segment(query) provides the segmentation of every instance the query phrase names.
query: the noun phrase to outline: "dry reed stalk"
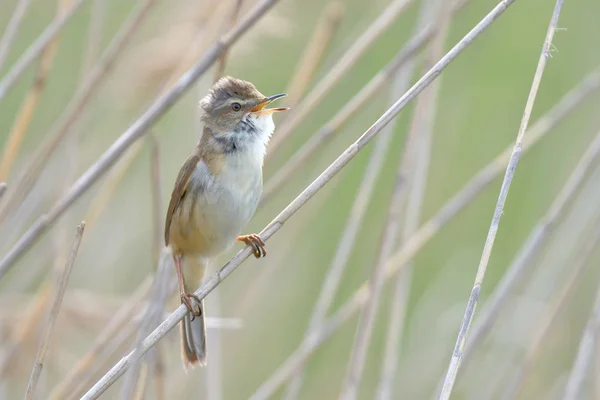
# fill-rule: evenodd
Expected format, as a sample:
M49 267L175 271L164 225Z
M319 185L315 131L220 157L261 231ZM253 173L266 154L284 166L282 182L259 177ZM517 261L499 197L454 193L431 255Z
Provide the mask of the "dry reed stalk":
M352 45L316 84L312 89L294 109L294 112L288 116L277 130L277 134L271 140L269 146L269 151L267 158L274 153L285 140L291 135L293 131L305 118L309 113L340 80L345 74L370 47L376 40L411 4L413 0L392 0L388 5Z
M360 302L347 303L331 316L324 324L320 325L318 331L314 331L307 337L305 337L300 345L268 379L249 397L249 400L265 400L271 398L275 393L291 376L295 376L297 372L305 363L308 357L336 331L350 319L361 307ZM361 299L363 304L366 302L366 297ZM364 292L361 294L368 296L368 293Z
M168 92L158 98L113 144L72 186L70 190L52 206L48 213L41 215L0 262L0 280L10 268L39 237L84 193L110 168L135 141L143 136L146 132L187 90L216 60L222 50L229 47L271 8L279 0L264 0L255 6L237 26L218 40L192 68L188 70Z
M96 364L91 366L88 372L79 381L75 382L73 387L65 398L59 400L74 400L81 397L82 393L96 380L98 375L111 363L116 354L126 350L135 338L135 334L141 321L137 320L134 322L129 322L123 325L107 343L105 350L99 354Z
M564 397L565 400L576 400L582 398L581 394L583 385L586 378L590 373L593 359L598 347L597 343L600 326L600 287L597 291L593 309L590 315L581 339L575 360L566 387Z
M415 97L437 77L458 55L496 20L515 0L503 0L468 33L431 69L420 79L362 135L348 148L314 181L271 222L259 235L266 241L282 227L284 223L351 161L356 155L363 148ZM248 245L193 293L200 299L204 298L236 269L252 252ZM109 387L131 366L133 353L124 357L87 392L83 399L95 399ZM180 305L177 309L166 318L142 343L142 354L150 349L181 321L188 311L184 305Z
M47 45L42 51L39 64L32 83L20 107L5 145L2 158L0 162L0 180L6 179L9 175L11 167L15 160L20 149L20 146L30 124L42 93L45 88L48 74L53 65L59 42L57 36L47 44ZM68 9L72 0L59 0L55 18L60 18Z
M32 399L36 390L40 375L42 370L45 357L54 329L55 325L62 303L63 298L81 241L85 226L85 222L81 222L78 226L73 241L70 253L65 266L58 279L56 285L57 286L46 326L45 332L37 354L36 359L26 391L26 399Z
M7 369L11 366L18 349L35 335L37 334L37 327L40 321L52 294L51 286L49 281L46 281L38 291L36 297L30 303L20 319L18 324L8 341L3 344L4 349L0 355L0 377L11 372Z
M75 392L74 386L82 380L95 361L106 352L108 344L117 334L121 330L128 326L134 324L129 324L135 313L139 312L139 304L147 295L153 281L151 277L147 277L132 294L128 300L118 310L100 333L88 351L52 390L49 396L49 400L60 400L65 398L67 394Z
M401 243L407 241L417 230L420 225L422 200L426 190L428 170L431 154L431 147L440 83L440 79L431 85L417 100L409 134L409 137L415 137L414 162L409 171L398 170L398 177L408 176L408 190L404 215L404 222L401 234ZM388 328L381 375L377 393L378 399L382 400L391 399L394 391L393 385L397 372L397 366L400 355L400 347L402 340L403 328L409 294L412 281L412 265L408 264L396 278L393 291L389 317ZM423 9L421 19L421 26L429 20L433 20L438 29L430 44L424 60L424 68L429 68L443 54L444 44L448 34L451 17L449 3L438 0L431 0L423 3ZM400 230L397 226L400 222L394 211L390 210L388 220L390 236L391 246L395 246L396 238ZM386 261L390 254L386 251L385 255L379 258ZM392 200L393 204L402 205L402 200ZM403 157L410 157L406 150Z
M97 196L96 195L86 210L86 219L90 228L94 226L98 220L99 221L102 214L118 189L126 174L130 169L145 142L141 141L133 144L124 155L117 163L113 169L109 171L108 176Z
M86 77L60 117L47 134L48 138L43 144L39 146L31 160L17 179L18 183L11 195L0 209L0 224L7 215L27 196L56 149L65 136L71 132L73 125L81 115L87 103L92 99L100 84L112 68L115 62L121 54L146 16L151 7L157 0L140 0L135 8L114 37L99 61Z
M315 72L319 66L325 53L339 26L345 11L345 6L341 1L335 0L331 0L326 6L322 16L316 24L313 35L309 39L302 55L286 91L288 93L287 104L292 107L297 104L305 93L311 82Z
M25 71L30 64L35 61L58 34L75 13L86 0L76 0L66 12L62 13L54 19L38 37L25 51L0 81L0 101L4 97Z
M547 32L532 84L519 129L515 145L504 178L484 247L482 256L476 273L475 282L470 294L466 310L460 328L453 353L440 396L440 400L446 400L450 398L460 365L468 333L479 297L481 288L495 240L507 195L522 151L523 140L529 121L539 87L550 53L553 37L556 30L563 0L557 0Z
M332 139L334 134L340 130L342 126L373 98L381 89L385 88L400 68L413 59L421 49L433 36L439 27L429 23L427 27L413 35L395 57L350 100L344 105L342 109L321 128L290 157L288 161L273 174L265 184L261 202L262 206L271 199L274 194L278 192L281 186L288 182L291 176L304 165L318 150ZM459 11L471 0L457 0L452 3L452 14ZM276 134L279 135L279 128Z
M233 0L234 2L233 8L228 22L229 24L226 31L233 28L236 24L242 9L243 4L243 0ZM228 52L226 48L222 53L217 62L215 73L214 81L216 82L219 78L223 76L224 74Z
M82 63L81 78L81 83L83 83L86 76L90 72L100 53L103 28L106 16L106 0L93 0L87 38L87 42Z
M405 264L411 261L414 256L450 221L461 211L474 201L477 195L481 193L487 186L504 171L510 160L512 145L484 167L455 195L431 218L404 244L396 252L386 263L386 279L390 279L400 272ZM597 68L565 95L529 129L524 144L523 151L526 152L565 118L569 113L573 111L587 98L600 89L600 68ZM302 351L298 350L263 384L257 393L274 393L306 360L318 346L308 346L306 339L301 345ZM368 282L364 282L341 308L353 314L361 309L369 295L369 289ZM323 329L314 334L316 338L323 334ZM339 329L340 324L329 326L334 330ZM268 398L270 395L258 396L257 399Z
M7 56L16 36L24 16L32 0L19 0L17 3L0 41L0 70L2 70Z
M585 273L591 266L590 259L594 250L600 241L600 229L598 229L598 218L596 217L590 234L582 247L574 256L574 261L567 270L569 275L564 280L565 284L560 288L558 292L550 296L550 303L547 307L544 313L539 316L535 325L536 329L533 334L531 342L527 345L527 351L521 363L514 373L514 378L506 386L502 399L508 400L516 398L521 390L524 382L527 376L531 371L534 361L538 358L542 345L551 329L568 303L568 300L572 297Z
M513 261L494 290L475 323L471 335L471 339L465 347L463 358L463 368L467 365L474 350L485 338L490 331L494 323L500 316L503 308L507 303L510 294L525 274L527 266L531 265L541 246L550 238L557 228L557 224L572 203L573 199L580 190L586 178L596 166L600 152L600 131L568 178L546 213L536 224L530 232L528 238L518 252Z
M324 280L317 300L313 308L308 328L305 334L305 338L309 337L314 331L319 330L320 326L326 323L326 318L338 289L338 287L354 248L369 204L374 194L374 187L381 173L384 161L388 153L389 147L394 130L394 123L390 123L380 134L375 142L373 151L370 156L343 232ZM406 91L409 86L415 63L414 59L410 59L403 68L399 70L390 95L390 105ZM288 386L285 398L289 400L297 398L303 381L304 370L302 367Z
M393 252L398 240L400 228L399 218L406 202L406 185L415 168L416 156L422 141L427 140L420 135L428 135L421 125L423 119L430 117L426 108L431 100L436 100L432 96L435 92L440 80L438 79L425 89L417 99L411 127L407 136L397 169L392 197L388 206L386 221L382 235L377 259L372 269L369 284L370 295L360 315L346 376L342 384L339 399L344 400L354 400L357 396L360 383L365 366L372 333L374 327L384 282L385 262ZM440 28L437 34L431 42L430 48L434 48L439 55L432 60L429 53L423 73L430 69L443 54L443 43L438 38L445 39L447 29L444 9L437 6L433 19Z
M121 397L125 400L131 399L136 394L136 389L143 388L143 385L138 385L139 368L141 368L143 364L142 360L143 356L140 352L142 341L159 322L162 316L163 311L168 292L169 278L172 256L170 252L166 251L161 254L158 266L157 271L148 295L149 302L142 316L134 346L135 359L124 379L124 383L121 392Z

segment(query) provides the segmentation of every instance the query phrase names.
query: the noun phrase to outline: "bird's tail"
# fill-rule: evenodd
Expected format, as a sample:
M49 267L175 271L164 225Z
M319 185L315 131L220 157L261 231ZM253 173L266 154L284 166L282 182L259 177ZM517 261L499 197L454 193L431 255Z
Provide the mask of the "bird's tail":
M204 366L206 365L207 348L206 343L206 330L204 306L204 301L202 300L200 305L201 315L192 319L191 315L187 314L182 321L180 325L182 345L182 357L185 368L193 367L197 365Z
M198 365L202 366L206 366L207 360L207 354L205 313L204 300L200 301L200 315L195 317L192 321L192 315L188 313L181 322L180 326L182 346L182 359L185 368L194 367ZM191 257L184 257L182 260L182 267L185 279L185 290L192 294L201 282L206 268L206 263L202 260L195 259Z

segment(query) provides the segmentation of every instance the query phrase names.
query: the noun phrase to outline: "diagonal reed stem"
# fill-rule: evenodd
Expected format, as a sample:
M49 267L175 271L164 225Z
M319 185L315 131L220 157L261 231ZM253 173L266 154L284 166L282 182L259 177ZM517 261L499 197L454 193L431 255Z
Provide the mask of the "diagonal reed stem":
M46 86L48 74L53 65L58 45L58 38L56 37L43 49L32 84L25 97L17 114L5 145L0 165L0 180L7 178L13 163L16 158L25 135L32 120L33 116L42 94ZM70 1L60 0L58 4L56 16L58 18L67 11L70 5Z
M567 277L563 279L565 283L560 287L558 291L551 296L547 309L537 319L535 324L536 328L532 336L531 342L528 344L526 353L521 363L517 368L511 381L506 385L506 389L502 396L502 400L514 399L518 396L528 375L531 371L533 364L538 357L543 344L551 330L552 326L557 322L558 318L568 304L568 300L572 297L587 270L593 265L590 261L593 251L597 246L600 241L600 229L598 229L598 224L599 220L597 216L594 219L590 235L578 251L574 256L574 261L568 270Z
M334 256L325 278L318 298L313 309L309 326L305 334L306 339L326 322L326 318L353 250L369 204L374 194L374 187L379 177L390 146L390 142L394 131L394 127L391 123L380 134L375 143L355 198L342 236L339 242ZM410 59L403 68L399 70L397 80L394 84L394 89L391 95L390 105L406 91L409 86L415 63L414 59ZM302 383L304 374L302 368L288 387L286 395L287 400L297 399Z
M26 391L26 400L32 399L36 390L40 375L42 370L45 357L54 329L59 312L61 307L65 292L84 231L85 226L85 222L81 222L77 228L70 252L65 266L58 280L54 298L48 319L44 335L37 354L36 359Z
M384 266L386 261L395 249L399 233L399 220L406 201L406 193L409 177L415 167L415 156L419 150L422 134L426 134L419 126L422 116L424 104L428 103L440 80L438 79L425 89L421 95L417 97L412 125L406 138L404 147L396 173L393 193L388 208L387 215L377 259L372 269L369 289L370 295L360 315L353 348L348 366L347 374L342 386L339 398L345 400L353 400L357 397L360 381L367 362L367 356L372 333L375 323L385 276ZM439 9L433 19L440 28L437 37L441 34L445 37L446 28L439 24L439 15L443 15ZM436 58L428 61L425 70L430 69L443 54L443 47ZM439 47L438 40L434 38L430 46ZM428 5L424 3L424 8Z
M147 15L152 6L156 3L156 0L140 0L137 5L114 37L107 49L91 71L86 76L84 80L58 120L51 128L47 139L36 151L33 157L17 180L18 184L6 203L0 209L0 222L21 203L22 199L27 196L46 166L51 157L61 142L72 130L73 125L81 116L85 107L98 89L106 76Z
M564 400L576 400L581 398L582 387L591 367L594 356L598 347L597 341L600 330L600 286L597 291L593 309L590 315L581 339L576 358L567 383L564 396Z
M401 234L402 243L408 240L419 227L421 216L421 206L426 187L427 175L431 154L431 144L435 119L440 81L433 83L417 100L409 137L417 137L413 165L410 172L408 194L406 209L404 213L404 224ZM378 399L382 400L392 398L398 361L400 357L400 347L402 340L403 326L412 278L412 265L407 265L402 272L397 276L393 291L384 356L381 375L377 393ZM448 3L437 0L430 0L423 3L423 22L433 19L439 28L428 49L424 63L425 69L433 64L442 54L449 29L451 14L448 9ZM390 212L388 224L400 224L399 218L394 218ZM390 232L398 232L400 229L390 227ZM397 172L401 178L406 173L401 170ZM401 200L397 200L397 204L401 204ZM383 258L387 260L389 253Z
M126 130L100 158L97 162L90 167L72 186L65 196L58 200L49 211L38 218L0 262L0 280L4 277L10 268L65 211L105 173L137 139L141 138L146 132L189 88L199 77L207 71L224 49L232 45L270 9L279 0L264 0L255 6L238 25L217 41L194 66L187 71L171 89L157 99L143 115Z
M449 400L460 365L467 335L479 297L481 288L495 240L507 195L522 151L523 139L525 134L542 77L549 57L553 37L557 26L563 0L557 0L547 32L538 64L519 129L516 142L504 178L484 247L483 252L476 275L475 280L459 332L453 353L440 396L440 400Z
M289 178L305 164L316 152L333 138L334 134L338 132L344 124L372 99L379 91L386 87L397 71L412 59L433 36L439 27L431 24L415 34L388 64L359 91L353 98L348 101L338 113L327 122L324 126L293 154L287 162L275 172L266 183L261 201L262 206L271 199L274 194L278 192L282 185L289 182ZM453 2L452 13L456 13L464 7L470 0L457 0Z
M411 4L413 0L392 0L388 5L346 52L327 73L304 98L294 109L294 112L287 117L283 122L277 133L271 140L269 146L270 151L267 157L275 152L284 141L292 134L295 129L324 97L333 86L338 83L343 76L375 41L407 8Z
M37 59L44 50L54 39L79 8L87 0L76 0L68 10L55 18L21 56L7 73L0 81L0 101L4 97L25 71L29 65Z
M314 181L271 222L261 233L262 240L267 240L281 228L283 224L352 160L404 107L426 87L464 50L500 16L516 0L503 0L466 35L420 79L362 135L348 148ZM223 267L209 278L194 294L200 299L204 298L236 269L252 252L248 245ZM166 318L142 343L142 355L149 350L183 319L187 312L185 305L181 305ZM98 397L120 377L132 364L132 353L124 357L89 390L83 399L93 399Z
M305 93L306 89L309 87L315 72L319 65L340 23L345 11L344 5L341 1L335 0L328 1L328 3L321 17L317 23L312 36L308 41L301 58L297 65L296 69L286 91L288 95L287 102L289 106L294 107Z
M455 195L432 217L419 228L386 263L386 279L390 279L402 271L404 266L449 222L476 199L477 195L481 193L491 182L501 174L509 163L512 145L484 167ZM558 103L539 119L529 130L524 142L523 152L525 153L541 139L555 128L567 115L573 111L586 99L600 89L600 67L583 79L580 83L561 98ZM270 397L306 360L325 338L317 344L312 345L308 339L301 344L299 349L278 368L271 377L266 380L256 392L254 399L264 399ZM369 282L365 282L340 309L353 315L361 309L369 295ZM335 330L342 326L341 322L335 325L329 325L328 329ZM320 338L324 333L323 329L312 336ZM327 338L332 333L328 331Z
M564 214L581 188L585 180L597 162L600 155L600 132L579 162L563 186L550 207L546 213L530 232L528 237L487 302L485 303L480 316L475 322L470 340L465 347L462 364L464 369L470 360L474 350L485 338L490 331L495 321L499 318L511 292L523 276L527 268L532 262L540 248L556 229L558 221Z
M24 16L32 0L19 0L8 23L0 41L0 70L2 70L10 49L16 37L17 32L20 26Z

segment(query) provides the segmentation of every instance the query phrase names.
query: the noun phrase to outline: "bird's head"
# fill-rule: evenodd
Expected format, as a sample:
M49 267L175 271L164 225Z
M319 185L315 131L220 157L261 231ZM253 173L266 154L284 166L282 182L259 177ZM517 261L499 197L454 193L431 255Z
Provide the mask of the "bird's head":
M263 95L252 83L227 76L217 81L206 96L199 102L203 112L202 120L212 131L215 136L222 136L235 135L243 138L245 134L249 137L256 136L265 136L270 137L274 128L272 113L289 110L286 108L266 108L274 100L287 96L285 93L268 96Z

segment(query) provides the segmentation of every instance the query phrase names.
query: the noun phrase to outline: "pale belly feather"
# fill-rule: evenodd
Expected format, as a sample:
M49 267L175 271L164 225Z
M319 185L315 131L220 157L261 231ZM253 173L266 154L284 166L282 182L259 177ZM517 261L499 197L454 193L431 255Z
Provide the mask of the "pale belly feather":
M213 176L203 161L199 161L188 183L187 192L171 224L171 242L182 252L208 258L219 254L235 243L236 237L240 235L254 213L260 199L262 188L262 166L251 155L239 154L228 158L221 168L217 177Z

